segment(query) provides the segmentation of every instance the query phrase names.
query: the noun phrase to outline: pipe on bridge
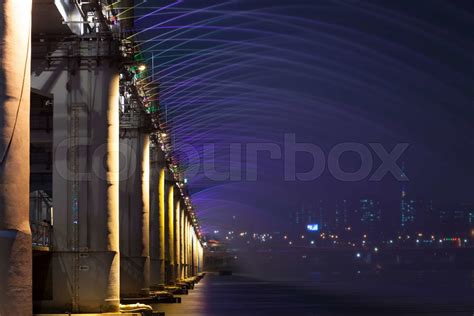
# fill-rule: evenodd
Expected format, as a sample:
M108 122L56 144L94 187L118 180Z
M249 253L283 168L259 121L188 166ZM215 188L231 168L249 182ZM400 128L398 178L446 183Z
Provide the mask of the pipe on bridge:
M0 144L0 315L32 315L32 266L31 233L29 223L29 154L30 138L29 125L30 91L31 39L31 22L32 0L5 0L0 2Z

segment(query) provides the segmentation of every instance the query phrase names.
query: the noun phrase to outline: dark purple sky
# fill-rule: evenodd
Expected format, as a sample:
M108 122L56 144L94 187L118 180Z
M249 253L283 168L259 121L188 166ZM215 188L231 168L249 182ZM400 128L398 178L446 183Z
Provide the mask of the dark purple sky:
M141 17L136 23L143 50L150 63L154 55L155 75L161 86L161 106L166 115L184 164L189 165L189 183L195 205L205 230L220 226L235 214L244 222L258 225L285 220L289 210L322 199L358 198L366 194L387 201L398 200L401 184L389 174L380 181L345 182L335 179L326 168L321 177L312 181L283 181L283 159L271 159L268 153L259 155L257 162L249 161L252 168L248 170L245 149L240 163L230 160L230 144L268 143L282 148L285 134L295 134L297 142L307 142L320 146L326 155L338 143L355 142L366 146L370 143L381 143L388 152L398 143L410 143L409 148L397 163L405 163L409 191L413 196L444 201L472 201L472 183L474 176L474 125L474 6L472 1L407 0L397 1L266 1L169 1L166 8L154 7L148 1L135 12ZM219 171L233 170L235 176L240 166L244 175L242 181L209 179L203 170L211 168L212 160ZM356 154L345 154L341 163L345 171L355 171L361 163ZM310 170L313 162L308 154L297 155L297 171ZM257 181L246 181L245 173L257 166ZM214 159L210 160L210 143L215 147ZM374 156L374 171L381 162Z

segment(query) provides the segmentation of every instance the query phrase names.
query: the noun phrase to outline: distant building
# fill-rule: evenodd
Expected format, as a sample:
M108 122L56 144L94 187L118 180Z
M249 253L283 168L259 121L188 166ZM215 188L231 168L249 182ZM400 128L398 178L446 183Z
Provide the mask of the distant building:
M406 183L402 182L403 183L401 191L400 212L401 218L400 224L401 228L401 232L406 233L411 233L415 231L415 222L417 209L416 205L416 201L408 197L407 188ZM406 175L404 171L404 166L402 166L402 172L401 177L406 179Z
M468 223L471 227L474 226L474 210L470 210L468 214Z
M402 232L412 232L415 230L415 226L417 209L417 205L416 201L411 199L407 199L406 197L402 197L401 204L401 228Z
M315 208L304 204L300 208L290 213L290 220L292 227L293 232L298 233L306 231L308 225L318 224L318 228L320 222L319 218L318 213Z
M448 209L444 208L439 210L439 222L442 227L450 225L452 221L452 215L450 211Z
M349 212L348 201L346 200L341 200L343 201L338 201L336 202L335 215L335 228L336 232L340 232L345 230L349 225Z
M434 234L437 232L439 225L438 216L435 209L434 204L432 200L425 201L421 200L416 200L416 217L415 221L417 229L421 232L432 234Z
M381 229L380 225L382 220L382 212L380 202L372 199L361 199L360 202L359 211L361 215L361 219L360 219L362 226L365 230L365 233L367 233L373 238L377 238L381 236Z
M468 204L459 203L457 204L443 207L439 212L440 231L447 234L460 235L468 234L473 225L474 219L474 211L472 206Z

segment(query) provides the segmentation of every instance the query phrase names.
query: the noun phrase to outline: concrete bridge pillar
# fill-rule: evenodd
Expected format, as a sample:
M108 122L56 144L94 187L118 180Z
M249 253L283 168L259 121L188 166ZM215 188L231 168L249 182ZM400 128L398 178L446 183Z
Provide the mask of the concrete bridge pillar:
M186 277L190 277L192 275L191 270L191 231L189 221L189 216L185 216L185 222L186 242Z
M181 250L181 237L180 239L181 224L180 220L181 218L180 214L181 212L181 208L180 199L181 197L177 188L176 191L175 197L174 220L174 228L175 250L174 254L175 256L175 280L181 279L181 256L180 258Z
M198 271L198 246L199 242L195 231L193 227L193 274L194 276L197 275Z
M190 276L194 276L195 274L195 245L194 238L195 238L194 234L194 230L191 224L189 224L190 238Z
M32 254L31 233L29 223L29 134L31 37L31 19L32 1L5 0L0 2L0 154L0 315L32 315Z
M165 193L165 161L163 152L158 146L153 146L151 154L151 167L150 186L151 190L150 219L150 257L151 261L150 274L150 286L165 285L165 202L166 198Z
M183 263L183 268L182 266L183 272L183 278L184 278L188 277L187 270L188 272L187 265L187 249L188 245L187 236L188 232L187 231L187 218L186 213L188 213L184 210L183 209L182 216L182 241L183 247L182 245Z
M48 64L39 59L33 68L32 86L42 92L52 94L54 98L53 145L54 158L53 175L53 193L54 221L52 242L54 247L52 262L52 297L35 303L39 304L43 312L119 312L120 274L119 228L119 58L118 43L112 39L57 43L59 49L52 53L52 62Z
M203 248L200 242L198 241L197 247L198 245L198 250L197 255L198 253L197 267L197 271L198 273L202 272L203 264Z
M193 227L191 223L191 218L188 218L188 222L189 240L189 274L190 276L194 276L194 231Z
M149 134L138 129L123 129L120 144L121 149L120 164L121 171L120 176L120 245L121 267L120 282L122 295L135 295L148 290L150 285L150 241L149 201L150 151Z
M175 236L174 213L174 181L170 180L165 181L166 201L166 226L165 230L166 250L166 266L165 270L166 278L166 283L170 284L174 283L176 279L175 274Z
M180 258L179 256L180 264L180 271L179 278L182 279L186 277L186 272L185 251L185 245L186 247L185 234L185 204L183 203L182 202L179 215L180 217L180 228L179 232L180 240Z

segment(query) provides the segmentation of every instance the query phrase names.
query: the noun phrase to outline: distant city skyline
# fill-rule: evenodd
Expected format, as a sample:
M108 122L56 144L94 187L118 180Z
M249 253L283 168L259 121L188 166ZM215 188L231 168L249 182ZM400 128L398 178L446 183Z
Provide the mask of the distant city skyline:
M413 234L417 232L435 233L448 233L467 234L474 225L474 205L460 202L447 204L439 203L435 200L424 200L413 198L407 195L406 191L402 191L399 203L384 203L374 198L361 197L360 199L348 199L320 200L315 203L302 203L302 207L290 210L288 226L295 230L304 231L307 224L318 224L321 231L339 233L349 230L360 233L362 232L382 238L384 234L394 233L407 234Z

